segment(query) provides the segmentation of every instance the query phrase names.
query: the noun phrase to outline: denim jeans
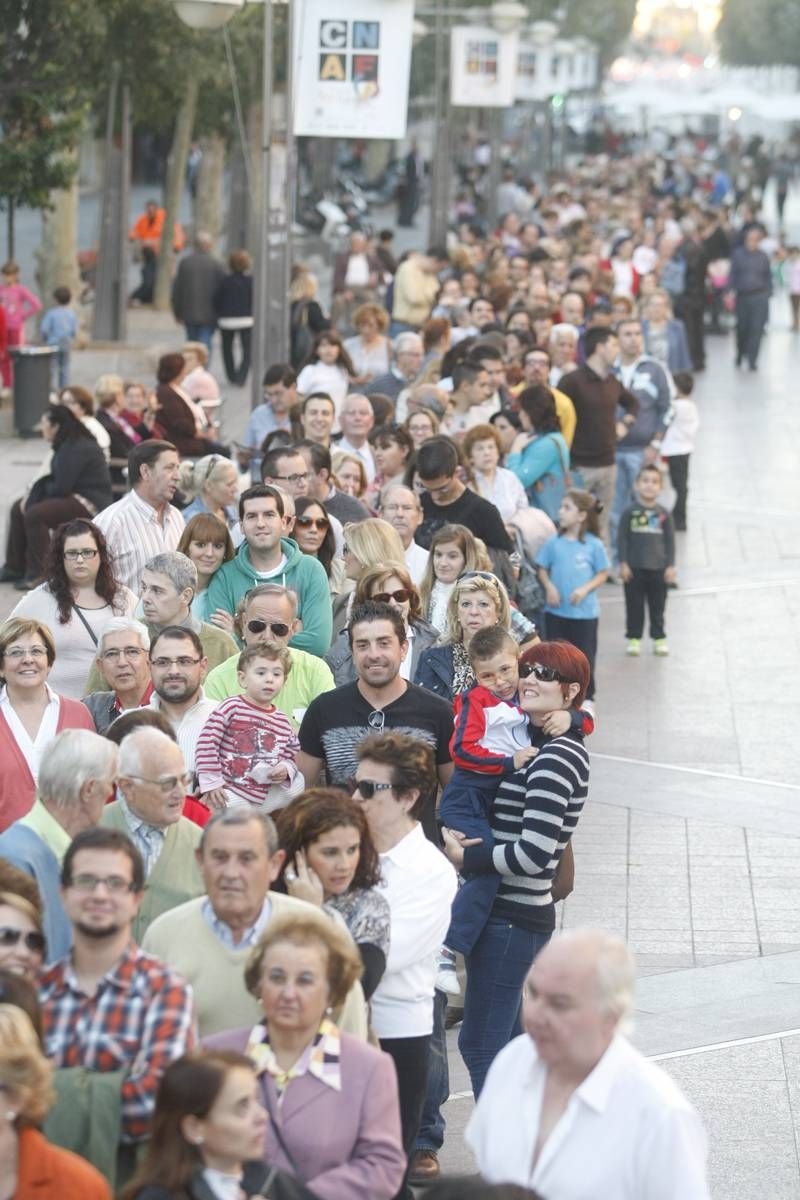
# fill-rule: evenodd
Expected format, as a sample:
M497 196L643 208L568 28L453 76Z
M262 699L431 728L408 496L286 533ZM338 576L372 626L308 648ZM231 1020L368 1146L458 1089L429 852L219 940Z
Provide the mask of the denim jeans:
M440 990L434 992L434 1021L430 1044L430 1052L426 1095L416 1143L416 1149L438 1151L442 1148L446 1124L441 1109L448 1099L450 1087L445 1024L448 996Z
M619 564L618 543L618 529L621 516L625 509L635 501L634 482L643 462L644 454L644 447L617 449L616 456L617 469L615 491L609 520L610 552L611 564L616 568Z
M186 322L185 327L187 336L187 340L200 342L208 348L210 362L212 345L212 341L215 329L215 325L205 325L198 323Z
M502 918L490 917L482 934L470 955L466 957L467 980L463 1020L459 1037L459 1048L469 1072L475 1099L479 1097L491 1063L502 1048L521 1032L520 1017L523 984L530 966L538 952L550 940L551 934L525 930Z

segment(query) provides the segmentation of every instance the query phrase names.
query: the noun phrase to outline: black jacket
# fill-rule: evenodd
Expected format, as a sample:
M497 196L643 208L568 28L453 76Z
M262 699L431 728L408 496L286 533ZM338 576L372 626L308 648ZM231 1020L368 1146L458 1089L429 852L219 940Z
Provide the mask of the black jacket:
M253 279L251 275L232 272L221 279L216 288L213 298L213 304L217 319L252 316L253 310Z
M247 1197L262 1196L266 1200L315 1200L314 1195L302 1184L286 1172L271 1167L259 1161L245 1163L242 1188ZM146 1185L136 1195L135 1200L218 1200L200 1171L190 1181L188 1187L180 1194L168 1191L159 1185Z
M102 451L92 436L69 439L54 451L49 475L35 482L28 497L27 507L47 499L62 498L77 494L94 504L99 512L112 502L111 479L108 465Z

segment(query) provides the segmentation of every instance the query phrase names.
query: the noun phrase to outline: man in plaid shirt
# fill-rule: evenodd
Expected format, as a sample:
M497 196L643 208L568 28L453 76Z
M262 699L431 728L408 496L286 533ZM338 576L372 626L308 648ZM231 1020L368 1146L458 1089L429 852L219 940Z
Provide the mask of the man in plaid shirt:
M65 856L62 869L63 903L73 929L73 952L44 971L40 983L45 1052L56 1068L80 1066L96 1072L127 1071L122 1087L122 1142L135 1143L147 1138L158 1084L168 1064L191 1049L196 1039L192 990L184 980L155 957L143 953L131 939L131 926L144 893L144 870L140 852L122 832L98 827L77 834Z

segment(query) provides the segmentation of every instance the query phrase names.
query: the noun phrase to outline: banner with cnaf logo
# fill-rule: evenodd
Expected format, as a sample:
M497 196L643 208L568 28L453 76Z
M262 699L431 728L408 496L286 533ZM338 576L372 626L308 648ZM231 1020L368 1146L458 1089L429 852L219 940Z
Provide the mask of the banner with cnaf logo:
M406 130L414 0L305 0L297 15L295 35L294 126L296 135L393 139L404 138Z

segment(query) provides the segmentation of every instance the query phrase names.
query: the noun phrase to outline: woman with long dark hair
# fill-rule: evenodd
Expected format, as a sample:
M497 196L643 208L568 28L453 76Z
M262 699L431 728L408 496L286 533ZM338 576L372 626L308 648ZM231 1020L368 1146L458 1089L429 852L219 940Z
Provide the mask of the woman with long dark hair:
M171 1063L160 1081L146 1158L130 1183L123 1190L119 1200L229 1200L233 1197L269 1196L271 1200L311 1200L311 1194L301 1185L262 1161L262 1147L268 1119L259 1099L257 1078L250 1058L231 1050L212 1050L184 1056Z
M516 437L506 460L506 467L515 474L526 490L531 505L544 510L555 522L564 493L571 485L569 448L561 432L560 422L551 390L541 383L524 389L518 396L519 414L522 430Z
M295 499L295 509L296 515L293 535L301 550L306 554L316 557L323 567L330 583L332 592L339 593L342 589L344 582L344 567L342 561L336 557L336 546L335 537L329 515L324 504L309 495Z
M105 625L115 616L133 616L138 601L135 594L115 579L104 535L89 519L78 518L60 525L51 541L44 582L19 601L11 615L36 619L46 624L52 632L56 649L56 658L49 680L53 689L62 695L76 699L82 698L86 691L85 687Z
M302 396L309 395L315 392L323 392L330 395L338 412L351 384L357 376L357 372L338 332L332 328L320 333L315 339L298 375L297 384L298 393Z
M110 504L112 499L111 478L105 456L92 435L66 405L49 405L41 419L41 432L53 451L48 473L35 480L27 495L13 504L10 511L5 565L0 574L0 582L14 582L17 590L29 590L42 582L51 531L64 522L77 517L91 518Z

